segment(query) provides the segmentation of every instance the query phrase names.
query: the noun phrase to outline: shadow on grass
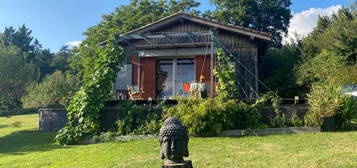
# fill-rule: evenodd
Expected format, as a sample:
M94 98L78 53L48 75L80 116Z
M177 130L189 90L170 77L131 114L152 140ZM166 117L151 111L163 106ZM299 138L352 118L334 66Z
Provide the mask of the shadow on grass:
M4 128L8 127L8 125L0 125L0 128Z
M53 140L56 134L55 132L43 132L24 130L25 131L17 132L13 133L6 136L0 137L0 154L12 154L16 155L25 153L26 152L47 151L60 148L64 148L62 146L55 144L54 144Z

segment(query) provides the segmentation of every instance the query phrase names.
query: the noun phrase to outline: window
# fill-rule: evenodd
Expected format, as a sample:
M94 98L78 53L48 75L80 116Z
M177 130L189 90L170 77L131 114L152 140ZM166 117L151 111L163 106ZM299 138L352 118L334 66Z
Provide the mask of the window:
M189 94L184 91L183 87L184 83L193 83L195 80L195 74L194 59L190 58L183 58L178 59L174 58L175 59L167 59L157 60L156 85L156 94L158 99L164 99L179 96L186 96Z

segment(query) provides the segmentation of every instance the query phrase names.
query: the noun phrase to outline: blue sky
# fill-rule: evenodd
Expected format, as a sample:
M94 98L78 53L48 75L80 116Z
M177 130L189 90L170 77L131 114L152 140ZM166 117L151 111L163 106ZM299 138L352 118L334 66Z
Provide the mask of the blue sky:
M57 51L63 45L69 42L73 42L82 40L86 37L81 34L87 30L87 28L96 24L100 21L102 15L112 12L117 6L124 4L128 4L130 0L63 0L59 1L51 0L0 0L0 33L4 30L5 26L9 27L10 26L17 27L24 24L33 31L32 35L39 39L40 43L46 48L50 48L53 51ZM302 18L309 16L311 17L311 13L304 13L304 11L307 11L312 8L321 8L323 9L338 5L343 5L347 6L351 0L292 0L293 4L290 9L297 15L303 12ZM215 7L207 0L197 0L202 3L200 9L204 10L208 9L212 9ZM308 28L302 28L296 27L296 30L300 31L300 29L311 29L314 21L312 20ZM319 10L313 10L314 14L319 14ZM297 19L297 25L300 25L299 19ZM314 19L317 15L313 15Z

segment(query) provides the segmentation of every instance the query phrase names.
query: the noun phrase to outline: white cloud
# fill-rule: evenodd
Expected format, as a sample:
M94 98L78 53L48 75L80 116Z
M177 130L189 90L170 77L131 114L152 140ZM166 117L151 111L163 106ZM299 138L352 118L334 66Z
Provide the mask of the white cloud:
M83 41L69 41L71 42L67 42L64 44L72 47L78 47L81 43Z
M307 10L303 11L299 13L293 14L293 18L290 21L290 25L288 31L288 37L283 39L284 42L289 42L291 38L292 39L296 40L295 34L296 34L300 37L306 36L308 34L312 31L315 26L316 28L318 17L321 16L329 16L338 11L342 6L343 5L335 5L327 8L311 8Z

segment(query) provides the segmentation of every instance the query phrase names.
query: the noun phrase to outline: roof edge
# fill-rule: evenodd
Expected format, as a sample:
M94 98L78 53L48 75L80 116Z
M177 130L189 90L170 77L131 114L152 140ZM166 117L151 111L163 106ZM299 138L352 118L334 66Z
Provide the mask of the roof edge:
M268 41L272 41L272 36L268 33L263 32L249 28L244 27L231 24L224 23L216 20L207 19L202 17L187 13L181 12L179 12L162 18L156 21L130 31L124 34L121 35L123 36L130 35L144 30L147 29L153 28L153 27L161 22L168 22L176 19L183 18L191 21L194 22L221 29L249 36L261 39L262 40Z

